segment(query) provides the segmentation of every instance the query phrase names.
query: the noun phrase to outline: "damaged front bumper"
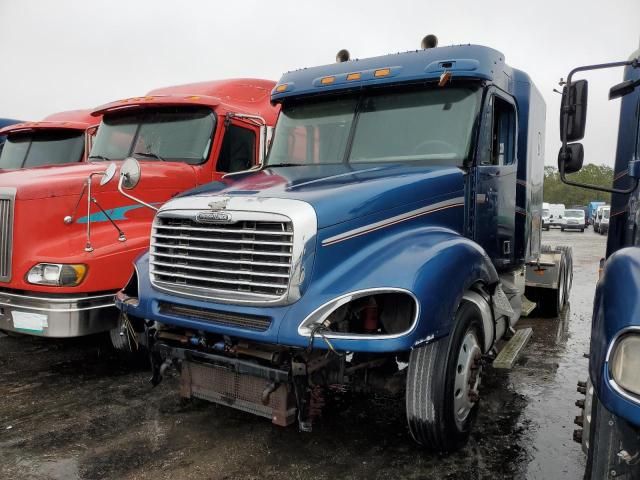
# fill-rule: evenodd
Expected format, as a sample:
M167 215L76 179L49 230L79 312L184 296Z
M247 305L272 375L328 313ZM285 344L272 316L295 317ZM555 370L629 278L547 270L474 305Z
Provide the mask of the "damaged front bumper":
M165 343L155 343L153 350L156 359L165 359L164 364L153 363L154 379L161 380L158 376L168 362L179 364L181 372L180 393L182 398L196 398L224 405L270 419L276 425L287 426L295 422L297 409L294 391L294 384L291 372L286 370L262 365L258 363L211 353L173 346Z

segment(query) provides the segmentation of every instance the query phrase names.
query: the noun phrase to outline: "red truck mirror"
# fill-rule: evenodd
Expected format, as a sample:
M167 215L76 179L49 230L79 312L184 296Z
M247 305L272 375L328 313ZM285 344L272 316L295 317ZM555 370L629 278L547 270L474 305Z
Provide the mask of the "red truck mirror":
M588 84L587 80L579 80L563 86L562 103L560 114L560 131L561 139L564 140L566 135L566 142L574 142L582 139L585 133L587 109Z
M117 169L117 167L115 163L111 163L104 172L102 177L100 180L100 186L103 186L107 184L112 180L116 173Z
M139 162L134 157L130 157L125 159L121 167L120 176L122 187L128 190L134 189L138 184L140 180L141 175L141 171Z

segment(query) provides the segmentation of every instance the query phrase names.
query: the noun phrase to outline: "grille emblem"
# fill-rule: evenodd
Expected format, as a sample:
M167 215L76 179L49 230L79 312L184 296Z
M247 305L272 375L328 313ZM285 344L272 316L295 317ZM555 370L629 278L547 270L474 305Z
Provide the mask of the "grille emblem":
M222 197L217 199L216 199L208 203L208 205L211 209L212 210L222 210L226 209L228 204L230 200L230 197Z
M233 219L231 214L227 212L216 211L210 212L206 211L204 212L199 212L196 216L196 221L200 223L232 223Z

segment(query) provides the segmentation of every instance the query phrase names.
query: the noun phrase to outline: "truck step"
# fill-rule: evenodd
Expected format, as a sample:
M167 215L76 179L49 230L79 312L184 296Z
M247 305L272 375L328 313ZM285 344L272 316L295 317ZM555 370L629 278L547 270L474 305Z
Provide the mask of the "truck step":
M500 352L493 362L493 368L500 369L511 369L515 363L518 357L528 342L533 332L532 328L517 329L517 331Z
M531 301L528 299L523 295L522 298L522 309L521 316L526 317L528 317L531 312L537 307L536 303Z

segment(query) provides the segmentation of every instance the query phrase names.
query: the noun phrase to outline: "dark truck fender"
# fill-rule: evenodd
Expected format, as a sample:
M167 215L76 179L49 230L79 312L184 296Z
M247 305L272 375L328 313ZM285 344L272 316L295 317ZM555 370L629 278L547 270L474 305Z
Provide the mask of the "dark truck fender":
M336 337L330 340L336 349L348 351L379 352L407 351L414 347L447 335L452 330L455 313L463 297L474 285L481 284L491 292L499 281L497 273L485 252L478 244L449 229L438 227L421 227L392 232L387 231L372 242L356 238L335 245L323 246L319 242L312 280L308 290L300 300L292 306L281 323L278 336L278 343L292 345L306 346L309 340L298 332L300 324L314 312L331 302L352 292L389 288L404 290L411 293L418 302L419 310L415 324L408 333L394 338L352 338ZM321 340L316 339L313 346L326 348Z

